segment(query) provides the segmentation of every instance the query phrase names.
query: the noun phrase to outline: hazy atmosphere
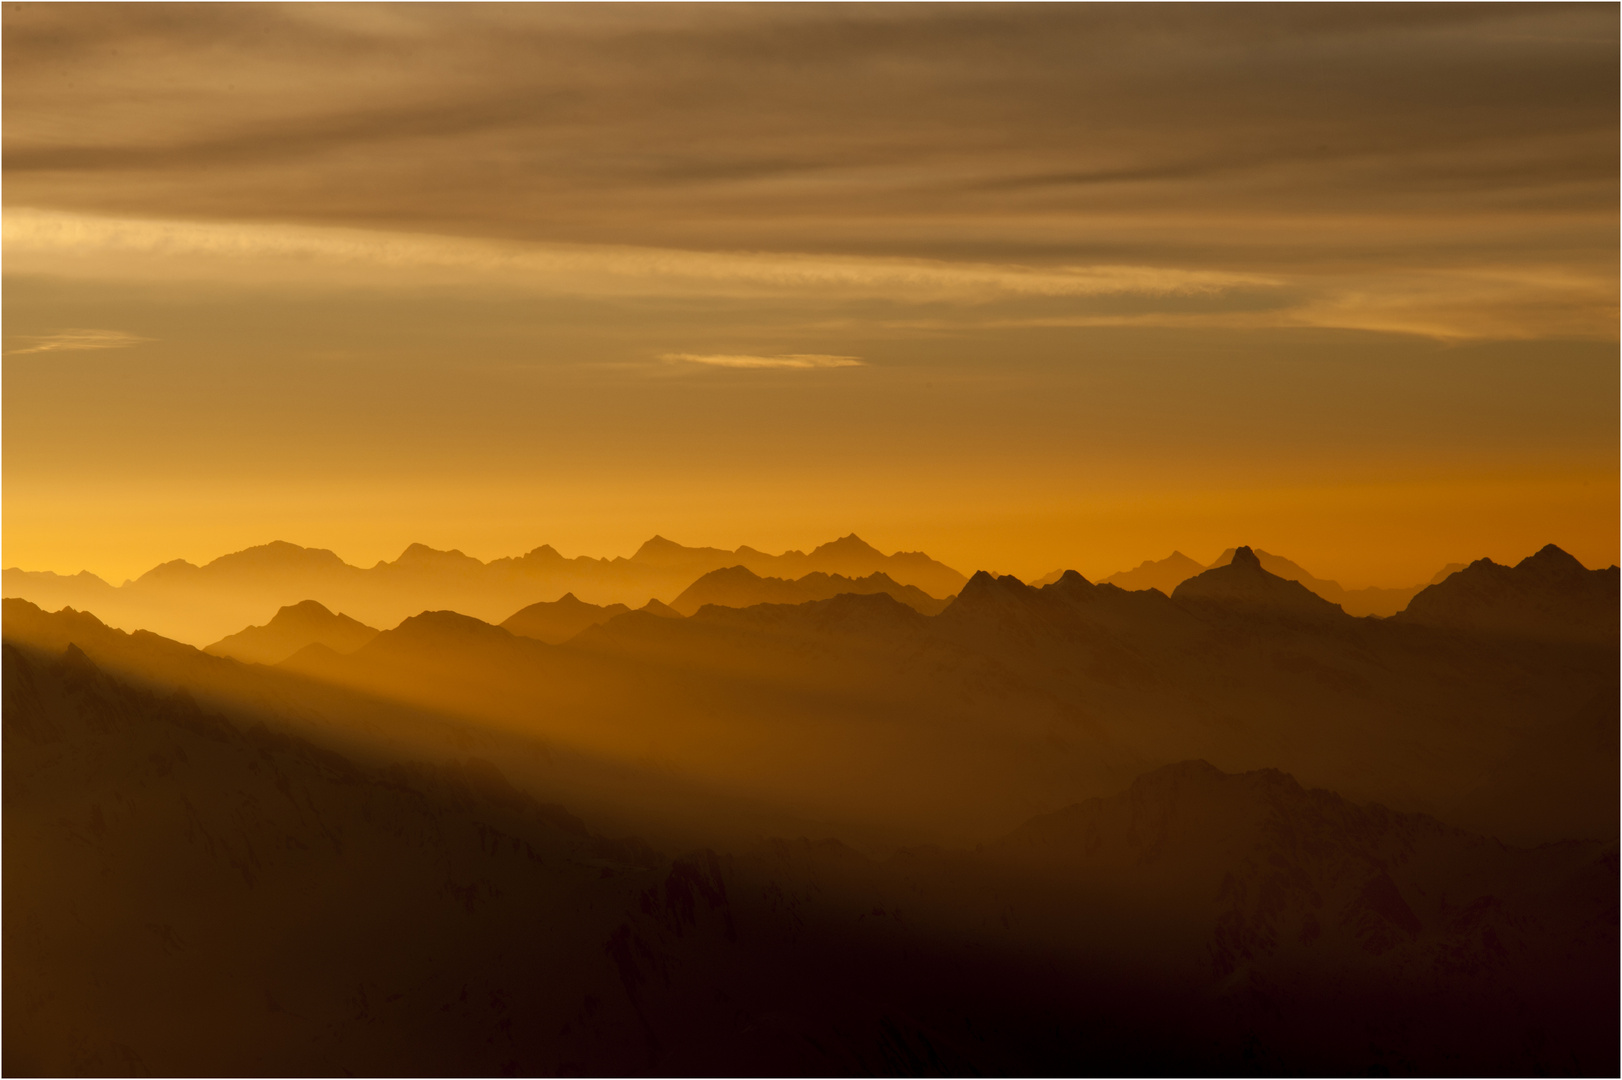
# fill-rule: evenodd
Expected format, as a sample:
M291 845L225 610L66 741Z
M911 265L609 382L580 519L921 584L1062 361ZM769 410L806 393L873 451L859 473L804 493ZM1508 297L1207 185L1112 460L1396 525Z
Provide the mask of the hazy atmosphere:
M103 6L21 4L5 7L6 564L124 580L175 556L200 561L271 538L324 547L366 565L418 542L495 559L548 542L570 554L627 555L656 531L688 544L802 549L853 529L881 547L923 547L954 565L1036 575L1063 564L1099 577L1178 548L1204 561L1244 538L1351 585L1406 585L1455 560L1517 557L1554 538L1591 566L1617 559L1616 13L1607 6L1268 7Z
M0 6L3 35L3 869L0 1073L23 1075L1617 1076L1619 1061L1619 604L1619 8L1614 4L22 4Z

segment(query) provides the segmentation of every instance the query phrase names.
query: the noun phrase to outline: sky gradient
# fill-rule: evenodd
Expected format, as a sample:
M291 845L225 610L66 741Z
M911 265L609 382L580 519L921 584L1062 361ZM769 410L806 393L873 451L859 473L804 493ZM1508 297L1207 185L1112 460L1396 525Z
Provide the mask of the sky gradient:
M1024 7L116 6L4 6L4 564L125 578L172 557L197 561L272 538L328 548L365 565L419 541L492 559L549 542L568 554L627 554L654 532L690 544L803 549L853 530L884 550L920 548L957 567L1034 574L1067 565L1095 578L1179 548L1200 561L1247 542L1353 586L1424 581L1443 564L1488 556L1510 563L1553 541L1594 567L1618 561L1618 18L1615 6Z

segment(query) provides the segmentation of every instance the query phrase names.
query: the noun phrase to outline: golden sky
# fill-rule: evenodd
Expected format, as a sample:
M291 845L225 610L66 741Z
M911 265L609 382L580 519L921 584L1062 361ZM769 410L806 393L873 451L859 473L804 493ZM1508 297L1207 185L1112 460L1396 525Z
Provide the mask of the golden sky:
M571 554L626 554L655 531L685 543L803 549L853 530L883 549L923 549L955 566L1036 574L1064 565L1095 578L1178 548L1200 560L1248 542L1350 585L1415 583L1449 561L1519 558L1552 541L1594 566L1618 560L1618 20L1615 6L325 6L5 5L4 10L4 564L125 578L171 557L201 560L271 538L330 548L364 565L418 541L490 558L549 543Z

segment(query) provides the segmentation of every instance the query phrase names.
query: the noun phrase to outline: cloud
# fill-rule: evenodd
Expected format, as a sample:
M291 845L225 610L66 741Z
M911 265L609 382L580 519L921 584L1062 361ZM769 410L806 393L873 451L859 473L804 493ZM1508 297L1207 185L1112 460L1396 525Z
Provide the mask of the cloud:
M859 357L818 354L783 354L770 356L743 354L705 354L671 353L660 356L662 360L672 363L688 363L719 367L753 369L808 369L865 366L865 362Z
M152 339L121 331L92 329L70 329L47 335L25 336L24 340L36 342L33 346L8 351L8 355L19 355L44 352L111 349L130 347Z
M625 245L546 243L490 240L346 228L127 219L8 207L3 215L4 250L8 271L118 278L163 275L215 281L334 282L363 285L482 284L568 295L818 296L922 302L945 300L980 302L1012 297L1213 296L1232 289L1266 287L1277 282L1257 274L1150 266L1080 265L1040 268L1019 265L912 258L772 252L700 251Z

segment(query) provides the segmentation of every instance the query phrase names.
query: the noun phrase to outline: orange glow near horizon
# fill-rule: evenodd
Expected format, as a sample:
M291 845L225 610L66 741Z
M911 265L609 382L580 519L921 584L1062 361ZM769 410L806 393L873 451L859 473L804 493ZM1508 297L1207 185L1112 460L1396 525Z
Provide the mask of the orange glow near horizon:
M654 532L690 545L804 550L853 530L883 550L922 550L957 568L1035 576L1065 566L1095 579L1179 549L1200 561L1247 542L1349 585L1411 586L1450 562L1515 561L1551 541L1593 567L1619 560L1615 18L1586 8L1458 14L1205 10L1169 32L1142 11L715 9L240 9L196 10L185 34L142 8L6 10L4 565L94 574L116 583L176 557L196 562L280 538L369 565L416 541L494 559L548 543L569 555L626 556ZM985 19L1015 48L986 48Z

